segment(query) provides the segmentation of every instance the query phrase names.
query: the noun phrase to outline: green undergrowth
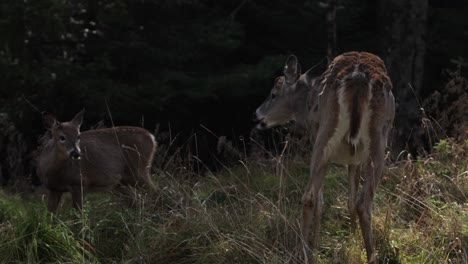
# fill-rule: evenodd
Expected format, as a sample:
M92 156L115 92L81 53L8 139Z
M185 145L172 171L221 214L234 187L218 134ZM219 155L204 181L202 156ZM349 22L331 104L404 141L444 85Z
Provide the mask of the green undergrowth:
M70 222L65 222L55 217L47 212L41 203L33 203L26 202L15 196L7 195L0 191L0 263L79 263L84 261L89 262L95 262L95 258L92 253L87 250L81 240L73 234Z
M89 194L82 215L71 209L68 196L56 215L48 213L40 199L22 199L14 195L0 193L0 263L285 263L298 261L303 251L299 230L302 194L308 181L308 160L304 158L260 156L249 160L244 160L219 172L206 172L202 175L195 175L175 166L169 171L158 171L153 177L159 192L152 196L139 195L135 205L130 207L118 197L107 194ZM381 185L377 192L373 209L373 230L381 263L468 263L468 163L467 158L468 142L456 143L446 140L439 143L432 154L416 161L410 159L390 164L385 169ZM365 263L366 257L360 231L351 231L347 203L347 185L346 168L330 165L324 185L324 209L321 232L321 246L318 256L318 263Z

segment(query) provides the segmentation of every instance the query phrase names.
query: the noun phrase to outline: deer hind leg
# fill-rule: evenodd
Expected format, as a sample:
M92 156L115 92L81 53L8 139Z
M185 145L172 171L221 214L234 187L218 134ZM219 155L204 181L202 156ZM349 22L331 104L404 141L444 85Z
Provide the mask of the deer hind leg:
M357 212L356 208L357 202L357 191L359 186L361 166L360 164L358 165L349 165L348 168L349 183L348 188L348 208L350 216L351 226L351 230L353 233L356 229Z
M136 203L140 199L146 195L152 196L156 191L156 187L152 181L151 176L150 167L146 166L141 162L138 167L128 168L124 171L123 176L125 180L121 181L121 188L119 188L120 192L125 195L133 201L130 204L132 208Z
M140 177L139 185L144 188L145 192L146 190L149 195L155 194L157 189L153 182L151 178L151 164L144 164L142 163L139 169L139 173Z
M130 208L134 208L138 205L139 201L139 199L137 189L135 185L125 185L119 184L116 188L116 190L120 193L122 201Z
M144 153L141 153L139 149L136 147L133 149L126 150L126 157L127 165L123 174L124 184L137 188L140 192L140 189L148 190L150 193L155 191L156 189L154 185L151 180L151 165L148 160Z
M49 211L54 212L56 211L61 199L63 192L52 191L50 190L49 189L47 201L47 206L49 210Z
M137 188L139 183L136 181L136 177L134 177L134 172L137 173L132 169L126 167L122 174L117 174L115 178L121 180L114 186L113 193L118 194L119 198L129 207L131 208L135 207L138 201L138 195Z
M357 208L362 233L367 255L368 263L377 263L375 252L375 244L373 238L371 227L372 209L373 199L380 180L384 163L384 141L377 141L372 143L369 159L365 165L365 181Z

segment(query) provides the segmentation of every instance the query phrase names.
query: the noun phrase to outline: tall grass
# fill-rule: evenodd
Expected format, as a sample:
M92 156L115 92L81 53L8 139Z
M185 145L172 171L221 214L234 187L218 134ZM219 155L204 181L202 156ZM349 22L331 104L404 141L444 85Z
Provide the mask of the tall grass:
M95 258L89 251L84 248L81 240L73 235L70 229L70 224L62 221L47 212L42 204L25 202L14 196L7 195L2 192L0 195L0 263L54 263L61 262L63 263L94 262Z
M20 199L13 195L0 194L0 262L58 263L285 263L298 261L303 249L299 231L302 193L308 180L308 159L289 149L297 146L288 141L279 145L276 154L260 150L246 158L241 150L236 161L217 172L206 170L198 175L183 158L170 156L162 149L164 159L170 163L156 169L152 179L157 183L158 194L152 197L140 196L136 206L130 208L117 197L106 194L93 194L88 196L83 215L75 213L66 201L57 215L48 214L41 202ZM468 178L467 141L458 143L446 140L440 142L431 156L415 161L410 159L389 164L384 172L382 184L377 193L373 210L373 229L381 263L468 263ZM319 263L364 263L366 258L360 231L351 232L347 207L347 180L345 168L332 166L327 173L324 198L325 207L322 223L322 240L318 259Z

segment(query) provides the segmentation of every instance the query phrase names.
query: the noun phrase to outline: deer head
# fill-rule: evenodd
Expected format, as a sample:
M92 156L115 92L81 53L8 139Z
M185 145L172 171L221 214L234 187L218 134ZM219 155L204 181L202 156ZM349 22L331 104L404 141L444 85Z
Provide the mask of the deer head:
M56 148L58 154L65 158L75 159L79 159L81 154L80 145L80 127L83 120L84 108L69 122L60 122L51 114L47 112L42 112L42 119L44 127L49 131L52 141Z
M258 122L257 129L267 129L272 127L286 124L292 121L300 123L307 123L308 109L313 102L306 99L315 99L311 96L313 92L309 87L313 87L314 77L310 70L301 75L301 67L295 55L290 55L286 61L283 71L284 75L276 78L270 93L263 103L256 109L254 119Z

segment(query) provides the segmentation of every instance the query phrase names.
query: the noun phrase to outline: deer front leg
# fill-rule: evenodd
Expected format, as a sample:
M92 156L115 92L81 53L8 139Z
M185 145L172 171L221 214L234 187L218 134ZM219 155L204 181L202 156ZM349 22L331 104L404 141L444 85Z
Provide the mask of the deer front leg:
M74 187L71 191L73 206L73 207L79 211L81 211L83 207L83 197L84 195L81 187Z
M319 249L320 239L320 229L322 209L322 201L323 181L327 165L327 161L325 159L322 151L314 151L319 148L314 147L314 150L311 167L311 173L308 187L305 192L302 199L303 203L303 210L301 226L304 243L308 243L310 228L312 225L312 239L311 250L313 251Z
M52 212L55 212L59 204L63 193L61 192L53 191L49 190L48 194L47 203L48 210Z
M303 210L301 227L302 231L303 238L305 243L307 243L311 227L312 225L312 240L311 249L316 249L319 247L320 239L320 224L322 209L322 187L314 184L305 192L302 199L303 203Z
M348 168L349 183L348 186L348 208L350 216L351 226L351 230L353 233L356 229L357 211L356 212L357 196L357 191L359 186L360 174L360 169L361 165L360 164L358 165L349 165Z

